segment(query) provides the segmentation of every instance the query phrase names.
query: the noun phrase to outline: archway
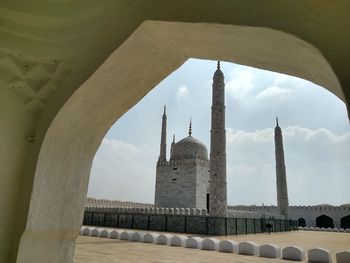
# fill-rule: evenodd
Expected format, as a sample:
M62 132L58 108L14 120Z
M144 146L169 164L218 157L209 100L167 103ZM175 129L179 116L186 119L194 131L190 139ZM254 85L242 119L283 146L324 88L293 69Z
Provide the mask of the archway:
M320 227L329 228L334 228L334 223L332 218L326 215L322 215L316 218L316 227L322 228Z
M345 216L340 219L340 227L345 229L349 228L350 230L350 215L346 216Z
M298 217L298 226L305 227L306 226L306 222L304 218L300 217L299 219Z
M154 22L150 21L142 24L73 95L60 110L48 129L41 146L37 164L26 229L22 236L18 256L18 262L30 262L47 254L47 261L58 262L71 262L76 238L82 221L84 205L92 160L103 137L111 125L158 83L183 63L189 56L194 57L225 60L302 77L331 88L334 93L343 98L342 92L337 79L328 63L316 49L307 43L291 35L266 28L254 28L213 24L194 24ZM184 33L189 37L184 42L182 37ZM325 76L322 80L317 79L319 75ZM284 52L289 49L299 52Z

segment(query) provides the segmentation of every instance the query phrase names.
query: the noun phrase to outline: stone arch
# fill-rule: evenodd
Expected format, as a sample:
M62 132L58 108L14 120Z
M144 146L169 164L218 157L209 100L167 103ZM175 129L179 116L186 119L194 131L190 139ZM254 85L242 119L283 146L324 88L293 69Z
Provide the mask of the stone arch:
M303 217L299 217L301 218L298 218L298 226L305 227L306 225L306 221Z
M37 141L42 144L37 146L39 150L29 210L25 230L21 238L18 254L18 262L35 262L35 259L44 257L51 262L72 262L75 241L81 225L92 160L105 134L112 124L164 78L179 67L190 57L229 61L301 77L327 87L340 98L344 99L338 80L329 64L318 50L306 42L289 34L267 28L198 23L178 23L147 21L142 24L94 73L69 99L60 109L47 129L43 139ZM296 52L284 52L292 49ZM188 37L183 42L183 35Z
M332 218L328 216L323 214L323 215L317 217L316 220L316 227L322 228L321 227L327 228L331 227L329 228L334 228L334 222Z
M344 228L345 229L349 228L350 230L350 215L349 215L342 217L340 220L340 228Z

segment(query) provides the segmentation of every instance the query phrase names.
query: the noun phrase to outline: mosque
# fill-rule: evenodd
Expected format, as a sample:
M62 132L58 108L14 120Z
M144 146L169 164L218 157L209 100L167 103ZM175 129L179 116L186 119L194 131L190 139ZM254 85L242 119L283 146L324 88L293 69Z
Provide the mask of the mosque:
M167 161L167 147L166 143L167 127L167 119L165 106L162 118L160 153L156 167L155 207L167 207L171 208L184 207L207 209L210 215L217 214L228 216L231 211L259 213L260 217L279 218L290 218L298 221L299 226L350 228L350 205L332 206L327 204L312 206L289 206L282 130L276 117L276 126L274 132L275 150L276 172L277 206L244 206L240 205L232 206L226 206L227 202L226 176L225 131L224 76L220 68L219 62L213 78L213 96L211 134L211 150L209 159L207 148L204 143L192 136L192 126L190 121L188 136L175 143L175 135L170 148L170 157Z
M299 226L313 227L350 228L350 204L335 206L325 204L313 206L289 206L282 130L276 117L276 126L274 132L276 171L277 206L259 206L227 205L226 166L225 103L224 75L220 68L220 62L218 62L217 69L214 74L213 78L211 126L210 155L205 144L193 136L191 120L189 127L188 136L176 142L174 134L169 151L169 159L167 159L167 118L165 106L162 118L160 152L156 167L155 200L154 205L150 204L105 200L97 200L89 197L86 202L86 207L94 208L103 207L145 208L150 209L157 207L161 209L189 208L204 209L212 216L228 217L259 218L290 219L298 221Z
M210 155L209 160L207 147L200 141L192 136L192 126L190 121L188 136L175 143L175 135L170 148L170 157L167 161L167 147L166 143L167 127L166 107L164 111L162 118L160 152L157 164L156 175L155 198L155 206L172 208L181 207L185 207L207 209L210 215L221 216L227 216L227 194L226 171L226 142L225 119L225 92L224 75L220 68L220 62L218 62L217 69L214 74L213 78L212 93L212 101ZM276 178L277 189L278 211L274 211L276 215L282 215L288 219L288 199L286 175L283 146L282 131L278 124L278 119L276 119L275 138Z

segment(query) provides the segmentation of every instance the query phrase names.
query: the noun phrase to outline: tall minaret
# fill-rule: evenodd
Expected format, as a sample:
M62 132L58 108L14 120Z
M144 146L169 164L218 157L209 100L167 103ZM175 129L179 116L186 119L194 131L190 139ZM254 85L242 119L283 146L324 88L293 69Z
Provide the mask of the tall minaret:
M166 106L164 106L164 112L162 118L162 124L161 137L160 150L160 154L158 160L158 162L161 162L166 161L166 139L167 121L166 110Z
M170 154L170 158L172 158L173 146L174 148L175 142L175 134L173 134L173 140L171 144Z
M225 217L227 213L227 193L226 170L226 142L225 119L225 90L224 77L223 73L220 69L220 62L218 62L216 70L213 77L212 104L211 127L210 157L210 174L209 197L209 215L214 216Z
M287 186L286 176L286 172L284 156L283 143L282 131L278 123L278 118L276 118L276 123L274 139L275 139L275 148L276 170L276 176L277 194L277 198L278 208L281 214L282 214L288 219L289 215L288 214L288 210L289 206Z

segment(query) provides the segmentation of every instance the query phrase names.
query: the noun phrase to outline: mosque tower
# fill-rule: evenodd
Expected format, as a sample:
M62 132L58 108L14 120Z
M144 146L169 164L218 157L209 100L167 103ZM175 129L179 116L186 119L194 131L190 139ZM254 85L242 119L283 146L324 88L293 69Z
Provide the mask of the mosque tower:
M220 69L220 62L218 62L216 70L213 77L212 102L211 130L210 153L210 173L209 196L209 213L211 216L226 217L227 211L227 193L226 170L226 142L225 119L225 90L224 77L223 73Z
M158 160L158 162L162 162L166 161L166 140L167 124L166 107L167 106L164 106L164 110L162 118L162 122L161 137L160 150L160 154Z
M274 139L275 141L275 148L276 170L276 176L277 194L277 198L278 208L281 214L285 216L287 220L288 218L288 210L289 206L287 186L286 176L286 172L284 156L283 143L282 131L278 123L278 118L276 118L276 123Z

